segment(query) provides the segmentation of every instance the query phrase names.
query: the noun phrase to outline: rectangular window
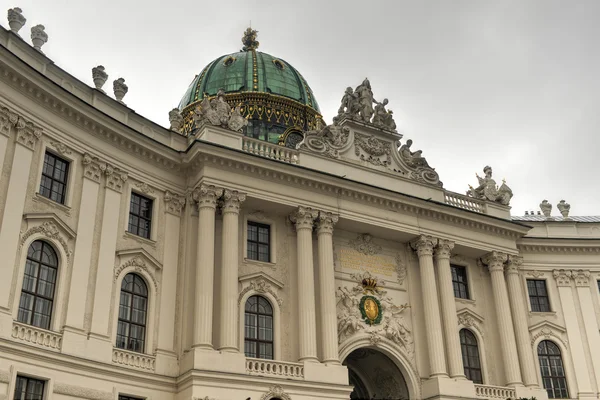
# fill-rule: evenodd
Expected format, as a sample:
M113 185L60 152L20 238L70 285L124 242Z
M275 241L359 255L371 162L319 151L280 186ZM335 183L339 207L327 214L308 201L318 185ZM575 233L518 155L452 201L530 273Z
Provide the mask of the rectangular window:
M466 267L451 265L452 279L453 286L455 298L470 299L469 294Z
M69 162L54 155L46 151L45 155L39 191L41 195L61 204L65 204L65 199L69 166Z
M259 261L270 262L270 226L268 225L248 221L247 226L247 258L250 259Z
M132 192L131 196L128 229L129 232L145 238L150 239L151 233L151 224L153 200Z
M550 312L549 300L546 287L546 281L544 280L527 279L527 284L528 292L530 300L531 308L532 312Z
M17 376L15 389L14 400L43 400L44 396L44 391L45 381L40 380L22 376Z
M132 397L127 395L119 395L118 400L145 400L142 398L136 397Z

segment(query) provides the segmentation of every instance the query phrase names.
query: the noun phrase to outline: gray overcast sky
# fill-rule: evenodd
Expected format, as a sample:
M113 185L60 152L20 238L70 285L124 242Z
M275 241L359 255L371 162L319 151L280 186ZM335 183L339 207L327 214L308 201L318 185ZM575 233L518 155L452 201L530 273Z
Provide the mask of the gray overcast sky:
M512 215L523 215L525 210L537 210L542 198L554 204L553 215L559 215L555 205L562 198L571 204L571 215L600 215L597 151L600 146L600 59L598 41L600 34L600 0L408 1L312 1L230 0L226 1L156 0L135 1L13 0L5 8L20 6L28 21L22 32L29 42L29 30L34 24L43 23L50 38L43 50L57 65L92 86L91 68L102 63L110 76L106 87L111 92L113 80L123 76L130 89L124 101L139 114L168 127L168 111L177 105L192 79L214 58L240 50L242 33L250 22L259 32L260 50L288 61L302 73L314 91L326 121L331 122L346 86L356 86L368 76L377 100L387 97L404 137L414 139L413 149L420 149L439 174L446 188L463 194L486 164L492 165L497 183L504 177L514 193Z

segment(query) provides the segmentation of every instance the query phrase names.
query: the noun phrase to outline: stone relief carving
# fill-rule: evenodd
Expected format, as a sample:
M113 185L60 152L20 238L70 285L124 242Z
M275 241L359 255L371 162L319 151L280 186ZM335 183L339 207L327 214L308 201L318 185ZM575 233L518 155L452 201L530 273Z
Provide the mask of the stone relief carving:
M100 168L106 176L106 187L107 187L120 193L122 192L125 181L128 179L128 174L125 172L108 164L101 164Z
M142 192L146 194L154 194L155 192L153 188L146 183L141 182L137 182L136 184L135 182L135 187Z
M399 306L395 305L392 299L386 296L387 292L376 287L380 283L367 272L363 274L354 274L352 278L360 282L350 289L346 287L338 287L336 292L337 302L338 336L339 343L343 343L348 338L363 330L370 335L371 343L376 344L384 337L394 342L412 359L414 355L414 351L412 333L402 315L404 311L410 305L404 304ZM360 297L368 290L377 297L380 304L382 317L380 324L370 325L366 323L361 314L360 307Z
M561 200L557 205L557 207L559 210L564 219L568 219L569 218L570 204L565 202L565 200Z
M375 126L392 132L396 132L396 124L393 118L393 112L385 108L389 102L385 98L382 103L374 99L370 81L366 78L354 91L351 87L347 88L342 98L340 107L338 110L338 119L347 118L375 125Z
M590 277L591 275L589 270L587 270L579 269L581 270L573 271L572 275L575 282L576 286L581 287L585 287L589 286L590 282Z
M561 269L559 270L553 270L553 276L557 282L558 287L559 286L570 286L570 283L573 275L572 272L568 270Z
M275 385L271 386L268 392L261 396L260 400L269 400L277 398L283 400L291 400L291 398L284 390L280 385Z
M248 286L245 287L240 293L238 297L238 304L242 305L241 304L243 297L249 292L253 290L254 291L261 294L268 293L272 295L276 300L280 308L283 304L283 299L278 295L277 291L273 289L270 283L266 279L262 278L257 278L257 279L250 281Z
M464 309L458 313L458 325L461 326L474 329L478 332L481 337L484 337L484 331L481 325L481 320L475 316L468 310Z
M124 263L119 266L115 266L114 271L114 277L113 279L115 283L123 271L124 270L129 267L133 267L134 270L139 272L144 271L149 275L156 290L158 290L158 284L156 278L154 274L153 268L149 268L143 258L136 256Z
M351 143L350 136L350 129L347 127L342 127L338 125L338 118L334 118L333 124L327 126L320 130L311 131L305 132L304 139L295 147L299 150L305 148L311 151L322 154L328 157L336 159L340 158L340 152L348 148Z
M359 157L360 160L365 161L376 166L388 167L391 163L391 148L390 143L372 136L356 133L354 136L355 155Z
M6 107L2 107L0 110L0 133L7 135L9 135L11 126L15 126L17 123L19 118L18 114L11 111Z
M26 19L22 14L22 9L17 7L9 9L7 15L10 29L13 33L18 34L19 30L25 25Z
M532 270L534 271L528 271L527 274L529 276L533 276L531 277L538 278L544 276L544 272L542 271L536 270Z
M424 157L423 158L421 149L414 152L411 149L413 141L409 138L405 144L400 146L399 150L396 152L398 161L403 170L409 178L421 182L441 187L443 185L439 178L439 176L435 169L430 166ZM397 145L401 143L399 141Z
M50 221L46 221L40 225L34 227L26 231L21 237L20 244L21 249L25 242L31 235L40 234L55 240L59 242L67 256L67 262L70 264L72 254L72 250L70 250L66 239L62 236L60 231L54 222Z
M564 329L551 323L545 321L529 328L531 335L531 345L534 345L537 340L541 337L545 339L549 339L554 338L560 341L566 346L568 345L568 340L564 338Z
M209 100L208 95L204 94L204 99L195 111L194 121L196 128L200 128L206 124L226 128L239 133L244 127L248 125L248 120L241 115L241 110L240 105L236 106L233 111L225 99L225 92L221 88L214 99Z
M348 243L350 246L360 253L367 255L372 255L379 254L382 250L382 246L377 244L373 242L373 239L371 235L367 233L358 235L356 239L351 239Z
M101 65L97 65L99 66L92 68L92 76L94 84L96 89L101 91L104 93L102 89L103 85L104 85L108 78L108 74L105 71L105 67Z
M83 398L91 400L112 400L114 395L110 392L105 392L97 390L73 385L56 382L54 385L53 394L60 394L79 398Z
M504 180L500 187L497 186L496 182L492 177L492 169L490 166L486 166L483 171L485 175L483 178L476 174L480 185L474 189L470 184L466 195L475 198L499 203L503 205L509 205L511 199L513 195L512 191L506 184Z
M186 198L185 196L173 193L167 190L165 193L164 198L165 203L166 211L177 216L181 215L181 212L186 203Z
M42 128L35 125L31 122L27 121L21 117L19 117L16 123L17 133L17 141L23 145L33 150L38 141L42 135Z
M397 253L395 258L396 266L397 280L400 285L402 285L407 276L407 269L406 264L403 259L400 253Z
M179 131L183 125L184 120L178 108L173 108L169 113L170 130Z
M99 183L102 173L103 169L105 168L104 164L100 162L100 160L96 157L94 157L87 153L85 153L82 159L82 163L84 167L84 176Z
M51 146L55 148L58 152L62 154L70 155L72 154L72 150L67 146L57 141L53 141L49 143L51 144Z
M123 100L124 96L126 95L128 91L128 87L125 83L125 79L123 78L117 78L119 79L113 81L113 90L116 100L124 105Z
M34 49L42 53L41 47L48 41L48 36L43 25L39 24L31 28L31 38Z

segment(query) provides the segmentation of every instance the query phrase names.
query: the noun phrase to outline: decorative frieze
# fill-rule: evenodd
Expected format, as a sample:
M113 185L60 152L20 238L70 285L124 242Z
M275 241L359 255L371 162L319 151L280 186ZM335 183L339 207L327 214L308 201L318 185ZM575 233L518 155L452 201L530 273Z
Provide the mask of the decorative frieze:
M531 271L528 271L526 274L529 276L536 278L536 279L541 277L544 276L544 272L539 270L535 270Z
M179 217L183 208L186 203L186 199L185 196L173 193L167 190L165 193L164 198L166 212L170 213Z
M193 200L198 203L198 209L207 207L210 208L216 208L218 199L223 195L223 189L211 185L201 184L200 187L196 188L192 194Z
M96 182L100 182L100 179L102 175L102 172L105 167L103 163L101 163L99 159L87 153L85 153L82 159L83 169L85 175L83 176Z
M104 172L106 176L106 187L120 193L122 192L124 185L128 178L128 174L125 172L106 163L105 167Z
M53 392L54 394L58 394L65 395L77 398L84 398L90 400L113 400L114 398L112 393L89 388L57 382L54 383Z
M20 323L15 321L12 328L12 338L32 344L38 345L53 350L60 350L62 342L62 335L57 333L42 329L29 325Z
M553 276L555 279L559 287L566 287L570 286L571 280L573 276L572 272L568 270L560 269L561 270L556 269L554 270L553 271Z
M221 205L223 213L239 213L242 204L246 199L246 195L237 191L238 190L233 190L225 189L223 192L222 203Z
M113 349L112 361L113 363L129 367L136 369L148 371L154 371L156 358L155 356L118 349Z
M313 209L309 207L299 206L297 210L293 212L290 216L290 220L295 224L297 231L304 229L308 229L312 230L314 222L318 216L318 211Z

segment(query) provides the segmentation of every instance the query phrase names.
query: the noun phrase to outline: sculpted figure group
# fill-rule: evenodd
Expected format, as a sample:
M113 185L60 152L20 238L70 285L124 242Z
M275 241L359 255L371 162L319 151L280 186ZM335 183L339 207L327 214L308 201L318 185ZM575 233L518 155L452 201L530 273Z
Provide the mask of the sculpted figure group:
M503 205L508 205L513 195L512 191L504 181L500 187L497 186L496 182L492 177L492 169L490 166L486 166L483 171L485 175L483 178L476 174L480 185L474 189L470 184L467 193L468 196L480 199L499 203Z
M197 128L204 123L208 123L215 126L220 126L238 132L248 125L247 119L242 116L241 113L240 105L236 106L232 111L230 106L225 99L225 92L221 88L214 99L209 100L207 94L204 95L204 99L196 109L194 119Z
M338 117L344 117L353 119L372 124L384 129L396 132L396 125L392 115L392 111L385 108L388 103L387 98L380 102L374 99L373 94L369 80L365 79L354 91L351 86L347 88L341 102L341 106L338 110Z

